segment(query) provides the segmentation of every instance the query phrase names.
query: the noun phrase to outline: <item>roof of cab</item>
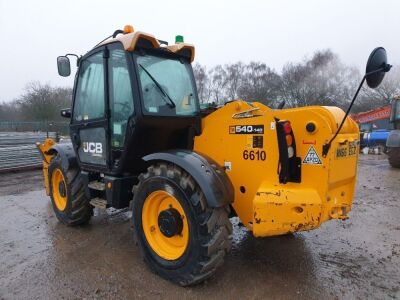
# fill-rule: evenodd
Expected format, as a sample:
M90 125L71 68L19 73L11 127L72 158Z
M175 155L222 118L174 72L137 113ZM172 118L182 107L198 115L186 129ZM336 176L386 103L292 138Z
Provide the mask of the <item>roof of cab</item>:
M153 35L139 31L128 33L123 34L119 34L114 38L110 38L100 43L99 45L103 45L115 42L120 42L123 46L126 51L134 51L137 45L142 41L146 42L151 47L156 49L162 47L160 43ZM181 54L189 57L191 62L193 62L195 55L195 49L194 45L185 43L176 43L176 44L165 46L168 50L174 53Z

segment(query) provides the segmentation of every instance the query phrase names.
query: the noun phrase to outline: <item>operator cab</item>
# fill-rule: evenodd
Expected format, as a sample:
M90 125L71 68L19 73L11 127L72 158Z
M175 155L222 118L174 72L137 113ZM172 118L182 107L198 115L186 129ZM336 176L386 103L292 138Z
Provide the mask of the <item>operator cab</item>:
M72 109L62 110L62 116L71 118L70 133L75 152L82 170L100 172L112 175L137 174L145 168L142 157L148 154L173 149L193 149L194 136L201 134L201 120L199 102L191 62L194 57L194 46L183 43L183 38L179 35L176 45L163 45L151 35L140 32L133 32L132 27L121 31L117 31L113 36L102 42L82 57L78 57L78 69L75 78ZM70 75L70 63L67 55L57 58L59 74L64 77Z

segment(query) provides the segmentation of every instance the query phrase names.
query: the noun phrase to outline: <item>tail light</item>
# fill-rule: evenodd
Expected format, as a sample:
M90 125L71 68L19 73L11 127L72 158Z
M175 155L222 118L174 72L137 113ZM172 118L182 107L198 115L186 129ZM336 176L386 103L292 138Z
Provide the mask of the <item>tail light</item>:
M296 146L295 139L292 127L290 121L286 120L280 120L276 118L276 126L278 142L279 152L278 174L280 183L293 182L301 182L301 159L298 157L296 157Z
M286 135L289 135L292 131L291 125L290 121L284 121L283 124L283 128Z
M288 157L290 158L294 156L294 149L292 145L293 145L293 136L292 129L290 121L284 121L282 127L283 125L283 130L285 134L285 136L288 152Z

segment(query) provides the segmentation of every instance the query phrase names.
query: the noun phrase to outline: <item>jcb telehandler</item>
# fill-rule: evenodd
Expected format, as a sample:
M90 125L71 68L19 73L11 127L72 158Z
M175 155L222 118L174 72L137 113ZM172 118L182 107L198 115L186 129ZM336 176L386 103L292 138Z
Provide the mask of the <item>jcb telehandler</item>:
M177 36L175 44L171 45L147 33L134 31L131 26L125 26L81 57L71 53L57 58L60 76L69 76L71 71L69 56L76 56L78 65L73 92L72 108L60 111L63 117L70 118L70 143L58 144L49 139L38 146L43 156L43 171L46 193L50 195L55 214L63 224L76 225L88 222L95 207L131 208L134 236L146 262L158 274L181 285L190 285L208 278L222 263L231 246L232 227L229 218L235 215L257 237L279 235L316 228L329 219L346 219L351 208L354 189L359 148L359 131L356 123L337 107L309 107L286 109L272 109L260 103L240 100L231 101L207 114L201 111L191 64L195 55L195 46L183 42L183 36ZM365 79L370 87L377 87L390 67L386 62L386 52L382 47L372 52L367 65L367 71L357 93Z

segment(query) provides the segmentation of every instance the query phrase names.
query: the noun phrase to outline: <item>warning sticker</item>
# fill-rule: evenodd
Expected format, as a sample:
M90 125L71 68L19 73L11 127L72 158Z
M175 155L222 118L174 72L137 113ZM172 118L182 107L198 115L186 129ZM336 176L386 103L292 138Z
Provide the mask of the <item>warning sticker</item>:
M303 161L303 164L316 164L314 165L322 164L322 163L316 151L312 145L308 151L308 152Z

